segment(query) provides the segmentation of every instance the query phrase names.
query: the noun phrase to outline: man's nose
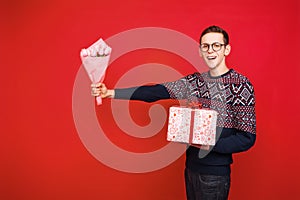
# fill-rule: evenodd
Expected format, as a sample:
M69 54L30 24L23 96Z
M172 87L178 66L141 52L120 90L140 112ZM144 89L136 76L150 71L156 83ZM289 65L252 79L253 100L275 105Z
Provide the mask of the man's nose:
M206 52L210 53L213 53L214 52L213 49L212 45L209 45L208 47L208 51Z
M212 48L212 46L209 46L207 52L208 53L213 53L214 51Z

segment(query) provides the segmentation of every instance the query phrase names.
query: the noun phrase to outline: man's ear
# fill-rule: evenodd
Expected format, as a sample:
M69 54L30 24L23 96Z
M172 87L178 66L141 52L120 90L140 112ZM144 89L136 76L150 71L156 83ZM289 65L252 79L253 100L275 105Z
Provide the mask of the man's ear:
M231 48L230 44L228 44L227 46L226 44L224 55L227 56L230 54Z

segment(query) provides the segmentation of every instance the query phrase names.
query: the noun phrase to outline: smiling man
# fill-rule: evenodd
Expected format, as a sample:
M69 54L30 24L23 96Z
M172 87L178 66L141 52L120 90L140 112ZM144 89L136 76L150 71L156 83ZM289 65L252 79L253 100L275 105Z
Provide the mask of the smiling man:
M231 48L229 44L229 38L227 33L218 27L212 26L207 29L201 34L200 41L200 55L204 60L208 67L210 71L210 75L213 76L219 76L225 73L229 70L225 62L225 58L230 52Z
M109 98L139 100L147 102L153 102L162 99L186 99L193 102L200 103L202 107L212 109L218 111L217 132L217 141L214 147L199 147L189 146L186 152L186 165L185 172L186 192L188 200L224 200L228 199L230 184L230 175L231 171L230 166L233 163L232 154L245 151L254 145L256 138L256 123L255 104L254 89L248 78L242 75L233 69L228 68L226 64L226 58L229 54L231 49L227 32L218 26L210 26L203 31L200 37L199 54L205 62L209 70L203 73L196 72L173 82L169 82L148 86L143 86L119 89L107 89L104 83L92 84L92 95L104 98Z

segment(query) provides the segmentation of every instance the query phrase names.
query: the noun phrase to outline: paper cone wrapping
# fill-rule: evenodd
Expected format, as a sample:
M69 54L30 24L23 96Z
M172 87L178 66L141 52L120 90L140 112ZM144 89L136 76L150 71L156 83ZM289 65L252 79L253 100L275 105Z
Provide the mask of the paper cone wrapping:
M111 52L112 49L100 38L99 40L86 49L82 49L80 53L80 58L81 56L82 63L92 83L94 83L103 82L105 75L106 70L108 66L109 61ZM97 102L98 105L102 104L102 100L100 96L96 98Z

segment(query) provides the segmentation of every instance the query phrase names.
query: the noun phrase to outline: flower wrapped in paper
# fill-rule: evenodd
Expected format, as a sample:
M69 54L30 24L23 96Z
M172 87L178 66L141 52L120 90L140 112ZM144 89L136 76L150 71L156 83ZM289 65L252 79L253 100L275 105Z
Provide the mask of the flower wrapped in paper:
M86 49L82 49L80 53L81 60L84 67L92 83L94 83L103 82L105 75L106 69L107 69L112 49L100 38L99 40ZM96 97L97 105L98 105L102 104L102 100L100 96Z

